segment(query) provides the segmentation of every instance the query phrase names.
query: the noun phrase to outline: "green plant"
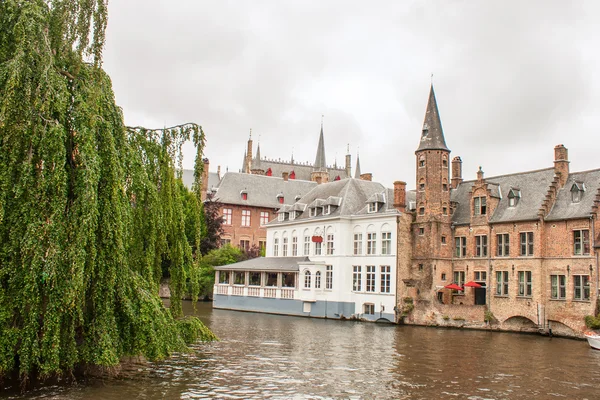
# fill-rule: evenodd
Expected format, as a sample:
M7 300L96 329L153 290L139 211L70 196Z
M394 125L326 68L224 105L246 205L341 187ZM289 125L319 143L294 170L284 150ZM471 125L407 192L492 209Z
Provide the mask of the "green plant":
M453 320L456 321L465 321L465 318L461 317L454 317Z
M484 321L490 323L494 321L495 319L495 318L492 312L488 309L486 309L484 313Z
M585 316L585 322L586 326L590 329L594 329L595 330L600 329L600 314L599 314L595 317L591 315Z
M443 315L442 318L443 320L447 321L451 318L447 315Z
M401 308L401 316L404 317L411 313L414 309L414 307L413 298L409 297L404 297L403 300L403 304Z

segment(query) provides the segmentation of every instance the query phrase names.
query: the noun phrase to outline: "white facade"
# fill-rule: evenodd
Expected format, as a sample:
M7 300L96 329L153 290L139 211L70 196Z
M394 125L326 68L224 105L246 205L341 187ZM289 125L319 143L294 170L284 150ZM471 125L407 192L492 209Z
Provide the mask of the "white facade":
M374 213L355 216L338 216L330 218L304 218L300 220L288 220L267 226L267 257L285 257L308 256L310 261L300 264L294 297L303 301L304 312L310 312L311 303L331 302L336 303L353 303L354 315L339 315L339 317L375 320L383 318L395 323L396 269L397 234L396 213Z

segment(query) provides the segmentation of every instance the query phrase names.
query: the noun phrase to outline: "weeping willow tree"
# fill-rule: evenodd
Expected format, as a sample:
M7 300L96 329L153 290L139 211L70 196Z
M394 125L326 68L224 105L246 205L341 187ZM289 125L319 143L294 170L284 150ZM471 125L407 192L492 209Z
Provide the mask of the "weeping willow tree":
M154 360L185 349L188 341L214 339L212 333L196 318L182 318L180 295L187 279L197 282L197 262L185 237L181 202L174 181L175 163L181 163L181 145L186 140L193 140L197 149L195 180L200 182L204 134L198 125L190 124L159 130L125 127L121 110L116 106L110 79L101 66L107 16L106 0L0 0L0 376L18 372L22 379L65 374L80 366L114 367L126 356L141 355ZM157 296L161 271L165 266L170 271L174 301L168 310Z

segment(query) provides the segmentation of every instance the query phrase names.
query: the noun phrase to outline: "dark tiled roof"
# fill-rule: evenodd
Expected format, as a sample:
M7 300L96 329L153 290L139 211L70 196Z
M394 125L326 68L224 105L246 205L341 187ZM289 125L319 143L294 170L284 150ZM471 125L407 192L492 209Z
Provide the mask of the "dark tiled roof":
M182 180L185 186L190 190L194 181L194 171L189 169L184 169L182 172ZM213 172L209 172L208 179L208 186L207 190L210 190L212 188L216 188L219 184L220 180L218 174Z
M554 205L546 219L549 220L554 220L580 218L585 218L590 216L594 202L600 183L600 169L594 170L571 173L565 185L559 191ZM576 183L584 184L585 190L581 195L579 202L572 202L571 188Z
M291 180L285 181L279 177L228 172L223 177L219 185L215 196L215 200L225 204L230 204L254 206L258 207L277 208L281 207L277 197L279 194L283 194L285 203L290 204L294 202L297 195L301 196L307 193L318 184L314 182L299 180ZM241 193L244 189L248 194L247 200L242 200Z
M502 197L494 213L490 218L490 223L530 220L538 219L538 212L541 207L554 176L554 168L540 170L487 178L488 187L496 197ZM471 216L470 203L470 193L474 181L464 181L455 189L451 193L451 200L458 203L452 219L455 224L469 224ZM508 192L512 187L520 189L521 197L515 207L508 207Z
M300 180L305 180L309 181L311 178L311 174L315 169L311 164L301 164L289 162L269 160L264 158L259 162L260 168L266 172L270 167L273 177L281 177L283 172L291 173L293 170L295 174L295 179ZM328 167L327 170L330 176L330 180L334 180L336 176L340 176L340 178L346 178L346 173L345 168L339 168ZM252 162L253 169L257 168L255 166L257 162L254 158Z
M321 218L327 218L339 216L346 216L367 215L367 200L375 195L379 195L379 198L385 201L380 207L377 213L372 214L399 213L393 206L393 189L387 189L381 183L350 178L343 180L322 184L315 187L298 201L300 203L309 205L302 214L298 215L294 220L302 220L306 219L317 220ZM311 217L309 209L312 206L327 204L328 199L334 199L341 198L340 206L335 208L330 214ZM271 225L281 224L282 222L275 220L268 223Z
M220 266L215 266L214 270L245 270L268 271L299 271L299 263L310 262L309 257L259 257L257 258L251 259L236 263Z
M426 111L420 143L417 151L426 150L449 150L446 145L436 100L433 85L431 85L429 98Z

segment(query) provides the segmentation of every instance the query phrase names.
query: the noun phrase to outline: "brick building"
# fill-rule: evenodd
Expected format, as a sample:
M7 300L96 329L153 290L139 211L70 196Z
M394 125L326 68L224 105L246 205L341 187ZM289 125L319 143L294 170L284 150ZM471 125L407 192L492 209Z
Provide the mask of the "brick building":
M584 316L595 313L598 296L598 249L600 245L598 215L600 200L600 169L580 172L569 172L568 150L561 144L554 148L554 167L494 177L485 177L480 166L476 180L463 181L461 157L450 158L450 151L446 144L433 88L430 93L421 138L415 154L416 170L416 204L411 231L398 234L398 246L411 247L410 256L398 257L398 308L402 308L404 299L414 302L414 308L404 319L406 323L484 327L483 321L492 317L493 327L507 330L553 332L568 335L578 335L585 329ZM444 287L454 283L463 290L452 290Z

